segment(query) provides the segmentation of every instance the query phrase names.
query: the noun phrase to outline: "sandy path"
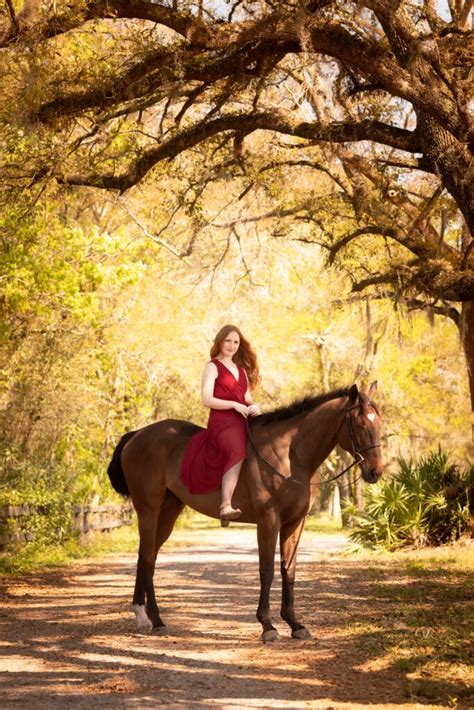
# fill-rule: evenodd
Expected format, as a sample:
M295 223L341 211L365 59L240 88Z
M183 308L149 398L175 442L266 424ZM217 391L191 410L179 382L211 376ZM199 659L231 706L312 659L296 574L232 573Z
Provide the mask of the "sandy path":
M296 605L315 638L307 641L292 640L285 624L278 619L279 581L277 576L272 597L274 616L283 639L263 646L255 613L258 596L258 579L255 530L236 527L224 530L177 532L178 547L164 548L155 577L162 614L169 627L167 636L138 636L130 607L134 579L135 555L113 556L6 582L1 615L0 704L1 708L154 708L158 706L221 708L334 708L447 707L409 702L403 693L403 673L381 662L373 648L360 643L351 623L355 612L370 624L372 604L366 580L360 574L361 562L337 554L347 544L343 536L305 533L300 550Z

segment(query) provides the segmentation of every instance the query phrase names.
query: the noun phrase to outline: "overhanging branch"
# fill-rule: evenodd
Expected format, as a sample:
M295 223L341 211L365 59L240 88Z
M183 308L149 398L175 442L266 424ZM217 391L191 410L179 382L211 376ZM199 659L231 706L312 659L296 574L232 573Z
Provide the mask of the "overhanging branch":
M370 234L374 234L387 237L396 238L396 230L375 225L369 225L369 226L356 230L342 238L330 248L328 260L330 264L333 264L340 250L347 246L350 242L359 237Z
M397 291L401 291L404 295L416 292L426 294L433 299L442 301L463 302L474 301L474 271L470 270L462 271L451 269L444 260L415 260L409 264L400 264L395 268L381 274L374 275L356 282L352 287L352 292L361 292L372 286L387 284L393 285Z
M465 140L465 124L451 93L430 65L426 63L431 89L426 91L426 84L410 66L403 65L380 41L370 41L345 27L338 16L330 21L317 11L327 2L321 2L308 18L307 32L310 39L309 46L303 47L301 39L301 17L297 19L277 4L273 12L240 22L223 23L213 19L205 23L197 16L153 2L142 0L88 0L82 10L73 9L60 15L52 15L44 21L35 24L35 33L48 37L77 28L91 19L121 18L144 19L172 29L186 39L180 50L202 50L208 53L207 64L216 53L249 52L252 48L263 57L268 57L270 67L275 56L289 53L300 54L310 51L338 60L362 76L367 82L376 84L395 96L399 96L435 118L461 139ZM258 64L251 70L258 74ZM3 47L12 40L4 39ZM200 77L207 82L208 77Z
M59 181L73 185L87 185L124 192L140 181L159 162L166 159L172 159L182 152L220 133L228 131L238 131L242 136L257 130L265 130L277 132L314 141L347 142L369 140L383 143L399 149L413 152L417 150L417 144L414 134L409 131L377 121L367 120L359 122L346 122L327 125L297 122L292 117L276 112L268 112L257 114L230 114L183 129L158 146L147 150L123 175L57 175Z
M183 11L177 11L163 5L154 3L144 0L88 0L79 11L72 6L71 10L58 14L53 14L35 27L40 38L47 39L68 32L81 26L88 21L95 19L114 19L123 18L147 20L167 27L175 31L196 46L204 45L209 39L212 34L206 24L197 17ZM4 37L0 45L4 47L17 40L19 31Z

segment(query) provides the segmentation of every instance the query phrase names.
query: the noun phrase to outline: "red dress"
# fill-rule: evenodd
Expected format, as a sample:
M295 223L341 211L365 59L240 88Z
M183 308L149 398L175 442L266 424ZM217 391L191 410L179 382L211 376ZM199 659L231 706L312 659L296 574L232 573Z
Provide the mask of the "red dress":
M221 486L223 475L233 466L246 457L247 443L247 428L246 419L234 409L218 410L211 409L206 429L194 435L190 440L183 459L181 471L181 478L191 494L203 494L215 490ZM238 365L238 380L220 360L212 359L218 370L218 375L215 381L213 396L219 399L235 401L244 404L248 383L246 374L243 368Z

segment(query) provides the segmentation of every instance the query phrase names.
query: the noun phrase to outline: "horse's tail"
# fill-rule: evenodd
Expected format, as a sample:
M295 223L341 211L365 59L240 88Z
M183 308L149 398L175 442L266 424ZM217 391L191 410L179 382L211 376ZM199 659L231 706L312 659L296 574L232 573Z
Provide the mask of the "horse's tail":
M113 453L112 458L108 467L107 472L113 488L120 494L127 498L130 493L126 482L125 477L121 463L121 453L125 445L134 435L137 431L132 431L123 435Z

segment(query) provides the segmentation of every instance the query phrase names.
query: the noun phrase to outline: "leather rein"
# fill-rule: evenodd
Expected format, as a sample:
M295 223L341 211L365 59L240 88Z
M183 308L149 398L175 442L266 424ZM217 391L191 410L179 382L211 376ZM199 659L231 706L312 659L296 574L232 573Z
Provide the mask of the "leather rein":
M376 448L380 448L381 444L379 443L365 447L362 449L358 449L355 440L354 428L352 418L349 413L360 405L356 404L354 405L345 407L344 417L341 422L336 433L337 437L344 422L347 422L349 438L350 439L354 461L342 471L335 476L327 479L321 480L313 484L299 481L283 474L259 451L252 435L248 420L247 421L247 427L249 439L254 449L258 459L262 461L278 476L286 481L305 486L316 486L322 483L328 483L336 480L344 475L348 471L365 460L361 453Z

